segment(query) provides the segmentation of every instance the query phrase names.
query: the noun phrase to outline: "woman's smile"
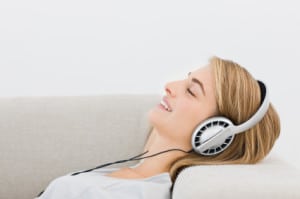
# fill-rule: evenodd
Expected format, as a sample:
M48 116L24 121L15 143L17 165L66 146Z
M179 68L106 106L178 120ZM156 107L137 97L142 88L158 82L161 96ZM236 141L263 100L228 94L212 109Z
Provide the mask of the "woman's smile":
M166 96L164 96L162 100L161 99L160 104L158 104L160 108L162 108L167 111L170 112L172 112L172 109L169 103L166 98Z

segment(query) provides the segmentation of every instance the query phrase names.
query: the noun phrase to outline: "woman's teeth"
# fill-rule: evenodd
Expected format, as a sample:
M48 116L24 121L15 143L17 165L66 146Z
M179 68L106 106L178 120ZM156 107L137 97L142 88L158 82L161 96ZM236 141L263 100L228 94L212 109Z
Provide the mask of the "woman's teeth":
M169 112L171 112L171 110L166 103L162 100L161 100L160 104Z

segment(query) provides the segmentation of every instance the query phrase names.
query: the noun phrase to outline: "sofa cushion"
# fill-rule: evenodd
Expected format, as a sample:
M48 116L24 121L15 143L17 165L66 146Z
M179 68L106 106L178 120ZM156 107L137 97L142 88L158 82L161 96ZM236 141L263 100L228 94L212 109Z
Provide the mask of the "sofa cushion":
M250 165L200 165L187 168L182 171L178 176L174 186L173 199L193 199L197 198L214 199L276 199L300 199L300 171L273 154L272 155L259 163Z

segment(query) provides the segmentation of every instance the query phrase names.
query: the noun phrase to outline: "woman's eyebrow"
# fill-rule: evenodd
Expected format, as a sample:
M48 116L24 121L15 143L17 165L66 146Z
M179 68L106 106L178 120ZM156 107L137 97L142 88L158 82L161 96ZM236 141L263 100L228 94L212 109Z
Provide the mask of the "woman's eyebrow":
M204 88L203 83L199 80L195 78L192 78L192 82L197 83L200 87L204 95L206 94ZM191 72L190 73L189 71L188 76L190 76Z

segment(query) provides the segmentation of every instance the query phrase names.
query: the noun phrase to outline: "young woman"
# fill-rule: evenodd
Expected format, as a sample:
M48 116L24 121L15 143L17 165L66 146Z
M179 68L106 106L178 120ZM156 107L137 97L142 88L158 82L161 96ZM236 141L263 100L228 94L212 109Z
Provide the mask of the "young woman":
M211 117L220 116L229 118L235 126L244 123L255 114L262 104L262 90L257 80L251 76L247 70L236 63L216 57L212 57L207 65L188 73L188 76L184 79L167 83L165 87L165 94L160 104L148 112L149 121L152 127L145 145L144 150L149 152L147 156L156 155L143 160L138 164L131 167L100 169L74 176L70 175L63 176L53 181L39 198L43 199L78 198L100 199L115 198L147 198L166 199L170 197L172 185L183 168L195 165L224 164L251 164L259 162L269 153L280 133L280 119L272 104L269 104L261 119L250 128L234 136L229 145L222 152L209 156L196 153L193 149L191 138L196 127L204 121Z

